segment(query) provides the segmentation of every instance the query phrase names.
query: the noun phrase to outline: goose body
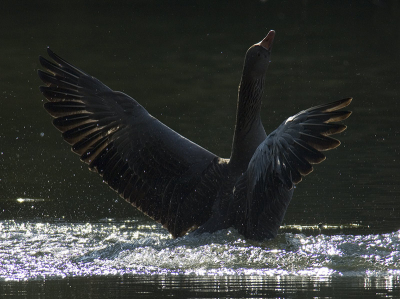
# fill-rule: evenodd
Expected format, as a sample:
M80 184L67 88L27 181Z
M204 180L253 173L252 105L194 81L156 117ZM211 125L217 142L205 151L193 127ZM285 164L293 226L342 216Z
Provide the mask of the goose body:
M339 122L350 116L351 112L340 110L350 104L351 98L345 99L304 110L286 120L274 131L267 136L261 121L260 112L266 71L270 61L271 50L275 33L272 29L263 40L249 48L246 54L238 95L236 122L230 159L223 159L185 138L153 117L135 100L122 92L114 91L95 78L75 67L48 49L48 54L53 62L39 56L40 63L47 71L38 71L39 76L46 85L39 88L48 101L43 107L54 117L53 125L62 132L63 138L72 146L72 150L94 171L98 172L106 183L128 202L165 227L176 238L190 231L197 233L212 232L225 228L234 227L247 238L258 240L275 238L293 194L294 185L313 170L312 165L323 161L326 157L320 152L337 147L341 142L328 136L344 131L347 127Z

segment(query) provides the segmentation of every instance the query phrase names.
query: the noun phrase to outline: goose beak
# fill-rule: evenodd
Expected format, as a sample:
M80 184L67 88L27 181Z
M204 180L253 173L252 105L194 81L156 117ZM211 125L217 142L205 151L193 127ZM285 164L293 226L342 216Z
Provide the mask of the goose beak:
M275 32L274 30L270 30L266 37L260 42L256 44L261 46L267 50L271 50L273 41L275 36Z

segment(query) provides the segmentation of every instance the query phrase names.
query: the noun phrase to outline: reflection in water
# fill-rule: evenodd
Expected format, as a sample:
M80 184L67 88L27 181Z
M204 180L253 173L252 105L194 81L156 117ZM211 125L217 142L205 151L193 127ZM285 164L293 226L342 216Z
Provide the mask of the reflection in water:
M297 232L283 232L273 241L260 243L243 240L235 231L222 231L211 235L206 234L195 237L191 235L173 240L164 229L145 220L133 220L120 221L105 219L96 223L77 223L57 222L45 223L32 221L28 222L4 221L0 222L0 278L3 285L12 285L10 281L26 281L27 286L37 280L44 282L66 278L71 282L83 284L97 284L99 280L127 283L146 292L158 293L177 288L189 295L210 289L228 294L237 292L245 294L256 294L260 291L273 291L277 294L296 292L322 292L325 288L332 289L339 281L342 287L346 277L352 279L353 284L357 281L357 285L349 285L363 291L381 289L388 294L399 287L398 276L400 272L400 231L387 234L367 235L359 235L356 228L353 234L345 234L332 230L327 234L305 234ZM155 284L157 289L149 288Z
M31 281L19 282L8 282L0 283L0 290L9 295L17 294L22 297L33 298L136 298L165 298L170 297L187 298L287 298L398 298L399 292L393 283L399 284L399 281L388 278L368 278L365 282L363 278L357 277L350 282L348 278L338 277L330 278L322 277L280 276L274 277L266 276L172 276L161 274L160 275L148 276L127 275L108 277L95 276L89 277L71 277L64 280Z

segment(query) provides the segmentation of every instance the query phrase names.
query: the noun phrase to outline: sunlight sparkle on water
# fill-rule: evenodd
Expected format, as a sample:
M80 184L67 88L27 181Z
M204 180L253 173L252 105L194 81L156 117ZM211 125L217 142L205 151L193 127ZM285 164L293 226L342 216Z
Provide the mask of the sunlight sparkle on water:
M127 220L129 221L102 221L97 223L35 222L0 221L0 280L24 280L28 279L99 275L152 274L176 274L206 276L236 275L255 276L284 276L291 275L321 278L336 276L368 275L366 276L398 275L400 267L400 251L399 232L379 235L325 235L321 234L308 236L302 234L282 233L274 240L260 243L245 241L234 231L222 231L211 235L189 236L173 240L161 226Z

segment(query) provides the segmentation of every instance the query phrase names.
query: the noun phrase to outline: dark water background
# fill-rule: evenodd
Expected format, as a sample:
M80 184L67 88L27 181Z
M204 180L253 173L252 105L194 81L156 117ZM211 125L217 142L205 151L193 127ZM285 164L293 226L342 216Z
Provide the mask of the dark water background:
M221 1L124 1L112 3L101 1L33 1L21 2L3 1L0 5L0 104L0 292L9 297L34 298L83 298L147 296L216 297L347 297L396 297L400 292L400 201L399 194L400 142L399 135L400 1L271 1ZM247 243L236 233L230 231L200 240L171 240L166 232L125 203L72 153L42 107L44 100L38 89L38 55L46 55L46 46L111 87L133 96L153 115L183 135L222 157L229 157L235 117L237 91L244 55L248 47L262 39L271 28L276 31L263 104L262 119L268 133L289 116L311 106L351 96L353 114L346 122L349 129L340 135L341 147L327 153L327 159L298 186L277 240L260 244ZM322 231L316 226L323 223Z

